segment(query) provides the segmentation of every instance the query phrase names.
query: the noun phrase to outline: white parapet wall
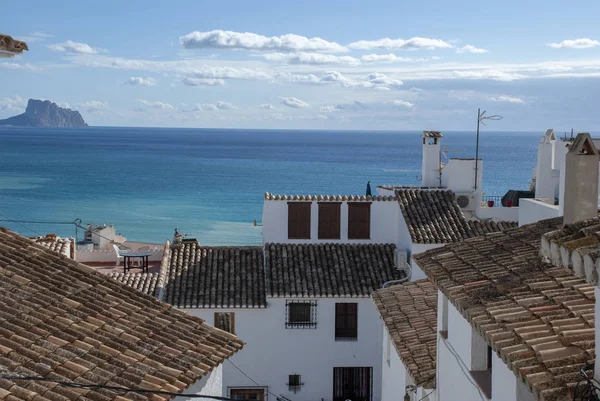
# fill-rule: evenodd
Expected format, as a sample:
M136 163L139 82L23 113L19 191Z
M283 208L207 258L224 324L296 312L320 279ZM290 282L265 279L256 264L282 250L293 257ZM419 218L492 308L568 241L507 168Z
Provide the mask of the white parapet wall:
M477 218L484 220L490 219L494 221L507 221L518 222L519 218L519 207L493 207L483 206L479 205L476 209L475 214ZM522 202L523 198L519 201Z
M542 200L534 199L522 199L519 200L519 207L518 222L520 226L546 219L557 217L561 216L559 206L548 203Z
M111 250L77 250L76 255L76 261L81 263L92 262L109 262L116 263L117 257L115 252L112 248ZM151 261L161 261L165 250L161 247L158 251L151 251L148 260Z

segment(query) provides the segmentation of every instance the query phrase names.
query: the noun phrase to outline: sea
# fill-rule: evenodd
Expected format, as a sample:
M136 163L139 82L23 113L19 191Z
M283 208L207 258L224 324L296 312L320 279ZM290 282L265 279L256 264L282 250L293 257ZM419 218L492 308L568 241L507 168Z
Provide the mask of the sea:
M132 241L159 243L171 238L175 229L208 245L258 245L261 241L262 210L265 192L277 194L364 194L367 182L371 181L374 193L376 185L389 184L419 185L421 162L421 133L417 131L339 131L137 128L125 127L94 127L76 129L0 127L0 225L28 236L54 233L66 237L75 236L74 220L81 219L82 224L114 224L117 231ZM502 195L511 189L528 189L537 153L537 144L544 132L497 132L483 129L480 134L479 153L483 160L483 188L487 195ZM475 131L446 131L442 143L449 158L475 157Z

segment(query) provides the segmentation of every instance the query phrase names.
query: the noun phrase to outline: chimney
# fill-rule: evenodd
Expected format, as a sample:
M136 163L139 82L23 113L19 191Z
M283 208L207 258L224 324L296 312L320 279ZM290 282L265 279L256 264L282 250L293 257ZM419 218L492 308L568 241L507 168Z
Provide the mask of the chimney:
M422 180L421 185L427 187L436 187L441 186L440 160L441 140L443 137L442 133L438 131L423 131L422 136L423 149L422 158L422 173L421 171Z
M579 133L575 139L565 157L564 213L564 224L571 224L579 221L597 217L598 213L598 191L599 169L599 153L595 146L589 133Z

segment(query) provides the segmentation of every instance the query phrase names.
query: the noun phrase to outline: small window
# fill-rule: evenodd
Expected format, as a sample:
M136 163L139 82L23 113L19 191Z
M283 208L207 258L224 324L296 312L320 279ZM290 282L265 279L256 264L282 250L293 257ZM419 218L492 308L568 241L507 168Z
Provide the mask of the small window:
M370 239L370 226L371 220L370 215L371 207L371 203L362 202L360 203L348 203L348 239Z
M301 376L298 374L292 374L294 375L289 375L288 384L289 391L294 391L292 392L297 393L300 389L303 384L301 381Z
M490 346L488 346L487 353L487 371L488 369L491 373L492 367L492 347Z
M230 333L235 334L235 327L234 312L215 312L214 315L214 327Z
M288 239L310 239L311 237L310 231L311 231L311 202L290 202L288 205Z
M318 239L340 239L341 213L341 204L332 202L319 203L319 212Z
M287 315L286 320L286 328L316 328L316 311L317 301L286 301L286 311Z
M357 303L336 303L335 314L335 340L353 339L357 339Z

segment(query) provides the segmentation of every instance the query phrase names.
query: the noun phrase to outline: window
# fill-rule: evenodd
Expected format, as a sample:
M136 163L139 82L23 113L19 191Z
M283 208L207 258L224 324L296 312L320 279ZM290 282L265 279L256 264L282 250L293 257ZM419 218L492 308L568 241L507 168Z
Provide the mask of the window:
M311 235L310 232L311 226L310 222L311 218L311 202L290 202L288 205L288 239L310 239Z
M348 400L357 401L372 401L372 367L334 367L333 394L333 401L344 401Z
M230 333L235 334L235 327L234 312L214 312L214 327L226 331Z
M293 391L294 393L298 392L303 384L301 381L301 376L298 374L292 374L294 375L289 375L288 384L289 391Z
M317 301L286 301L286 328L316 328L317 323L316 318L316 313Z
M357 303L336 303L335 314L335 339L357 339Z
M370 239L370 219L371 203L362 202L360 203L348 203L348 239Z
M250 388L246 389L242 388L238 388L234 389L230 389L230 398L237 400L249 400L264 401L265 397L265 393L263 388Z
M318 239L340 239L340 229L341 203L327 202L319 203L319 216L318 235Z

